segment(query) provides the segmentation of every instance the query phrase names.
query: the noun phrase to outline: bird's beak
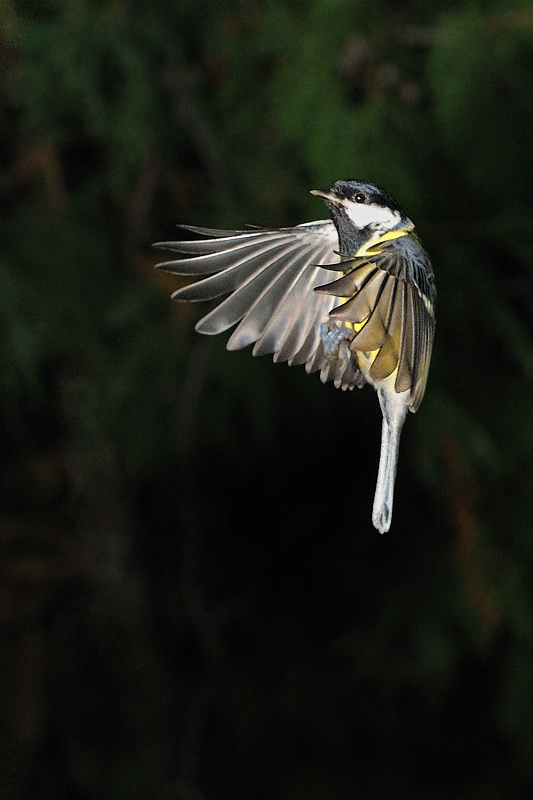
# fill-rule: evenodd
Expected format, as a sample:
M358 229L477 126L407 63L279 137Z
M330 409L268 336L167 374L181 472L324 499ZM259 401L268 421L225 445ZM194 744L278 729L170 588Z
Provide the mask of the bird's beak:
M327 203L330 203L336 205L341 205L341 200L337 197L327 190L313 189L310 193L322 199Z

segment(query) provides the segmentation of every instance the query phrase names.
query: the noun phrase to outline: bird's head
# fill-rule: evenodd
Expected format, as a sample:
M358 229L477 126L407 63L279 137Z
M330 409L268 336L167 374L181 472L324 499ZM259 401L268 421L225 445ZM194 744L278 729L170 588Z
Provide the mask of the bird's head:
M389 231L405 227L413 227L411 222L391 195L383 189L373 184L358 180L338 180L329 190L312 190L311 193L323 199L330 211L339 236L340 249L343 254L351 255L364 243Z

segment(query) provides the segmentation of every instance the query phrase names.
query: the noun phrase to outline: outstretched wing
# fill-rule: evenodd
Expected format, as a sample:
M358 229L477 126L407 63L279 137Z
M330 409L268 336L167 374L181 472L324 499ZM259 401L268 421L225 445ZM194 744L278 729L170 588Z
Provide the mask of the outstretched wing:
M392 232L373 244L357 257L342 264L344 274L336 280L318 288L317 292L342 298L343 302L330 311L330 319L346 322L353 331L350 341L350 350L365 353L365 377L375 385L395 373L395 388L397 392L410 390L409 407L412 412L417 410L423 398L428 374L435 327L434 309L436 297L432 268L425 252L414 235L400 231L391 240Z
M323 382L330 380L346 389L364 383L355 354L341 362L328 360L321 349L320 329L336 302L334 297L314 292L316 285L341 276L336 229L330 220L322 220L290 228L229 231L183 226L187 230L204 237L195 240L157 243L157 247L178 252L185 257L157 264L158 268L168 272L197 277L198 281L173 293L173 299L184 301L204 301L228 295L197 323L196 331L206 334L218 334L237 324L227 344L228 349L235 350L254 343L253 356L274 353L274 361L286 361L290 364L306 364L308 371L320 370Z

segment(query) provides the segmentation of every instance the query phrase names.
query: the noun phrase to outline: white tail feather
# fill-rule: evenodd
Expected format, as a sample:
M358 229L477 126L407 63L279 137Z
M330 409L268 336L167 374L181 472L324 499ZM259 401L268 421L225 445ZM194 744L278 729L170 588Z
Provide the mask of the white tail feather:
M392 516L394 489L397 467L400 437L408 407L408 401L409 391L398 393L388 387L378 388L378 395L383 415L380 460L372 516L373 524L380 533L386 533L390 527Z

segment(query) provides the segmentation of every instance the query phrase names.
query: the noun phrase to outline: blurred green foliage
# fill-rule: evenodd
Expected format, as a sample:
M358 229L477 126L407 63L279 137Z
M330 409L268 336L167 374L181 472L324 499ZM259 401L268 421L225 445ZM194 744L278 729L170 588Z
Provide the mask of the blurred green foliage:
M523 798L533 790L533 206L533 8L523 2L297 0L162 2L158 0L5 0L0 9L0 280L0 627L0 796L9 800L234 799ZM370 512L378 457L379 411L372 390L343 394L296 369L224 350L224 341L201 339L191 330L199 309L173 306L168 297L178 280L154 272L153 241L174 238L176 222L223 226L296 224L325 214L308 190L352 176L384 184L414 219L435 265L439 295L436 347L425 404L405 427L392 532L380 538L371 527Z

